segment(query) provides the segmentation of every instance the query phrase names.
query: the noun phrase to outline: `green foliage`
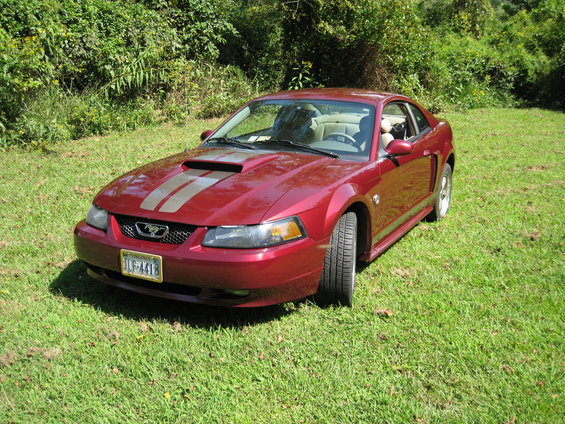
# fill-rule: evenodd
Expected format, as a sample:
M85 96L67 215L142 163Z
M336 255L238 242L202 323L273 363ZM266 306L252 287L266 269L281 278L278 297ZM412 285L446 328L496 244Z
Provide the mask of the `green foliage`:
M167 21L171 27L175 29L178 36L179 47L185 59L216 60L219 55L219 47L225 43L226 37L235 35L234 25L226 19L225 15L229 13L231 2L220 0L145 0L142 2L152 9L157 10Z
M4 137L0 142L0 147L16 144L30 148L44 148L49 145L87 136L104 134L113 131L121 131L132 130L139 127L154 124L157 120L155 105L152 100L139 98L123 104L119 104L100 94L93 92L86 92L79 95L75 94L69 94L59 88L51 88L30 99L10 128L4 131Z
M296 64L313 63L309 73L316 76L315 84L320 83L326 86L353 86L386 89L391 88L394 69L406 66L413 68L415 64L407 59L425 51L426 40L422 38L423 29L417 16L412 13L412 5L401 0L390 0L385 8L378 0L359 0L344 2L336 0L320 0L289 2L283 1L270 2L261 0L249 1L241 0L236 28L239 32L239 37L229 41L245 48L229 45L225 49L243 50L244 57L258 58L253 64L252 75L268 75L268 81L275 81L286 87L301 86L295 82L302 69L296 69ZM262 18L266 27L256 24ZM245 52L257 52L256 57ZM235 57L234 63L239 63Z
M318 83L314 77L311 72L312 63L303 61L299 64L292 68L294 75L291 79L288 88L289 90L293 90L305 88L312 88L321 87L322 85Z
M565 108L564 38L565 26L562 0L295 0L0 0L0 144L42 145L70 137L101 133L117 127L131 127L123 122L153 122L146 111L150 106L175 122L184 121L188 115L213 116L226 113L259 90L327 86L346 86L398 92L413 96L434 110L526 103ZM44 107L59 96L78 102L77 115L42 111ZM132 118L140 107L145 118Z
M257 89L249 83L242 71L235 67L215 65L180 59L167 64L169 71L167 75L168 86L163 107L163 112L167 118L177 123L183 123L190 116L201 118L209 118L224 115L232 112L241 105L243 101L257 95Z
M492 5L490 0L428 0L426 1L416 1L419 13L425 21L426 25L432 28L440 28L444 31L453 32L465 35L481 36L490 29L494 22L495 18L495 10Z
M318 81L325 86L349 86L401 92L415 97L436 110L454 105L461 108L514 104L518 99L540 101L540 82L551 79L546 70L556 67L540 50L542 45L562 45L556 22L560 19L554 8L547 6L551 0L534 9L539 21L534 32L527 11L528 26L522 30L525 39L515 36L524 23L518 22L521 15L499 17L501 10L485 0L436 0L431 2L395 0L385 2L378 0L353 0L345 2L334 0L320 0L289 2L243 1L239 2L236 24L238 36L228 40L227 51L237 51L247 59L251 58L252 69L242 66L250 76L268 76L267 80L289 88L316 85ZM227 56L234 64L247 63L238 56L233 57ZM295 63L311 63L312 67L306 70ZM256 23L261 17L266 23L266 29ZM552 79L559 79L559 73L553 72ZM279 55L284 50L284 61ZM310 81L315 74L317 81ZM257 52L255 56L247 52Z
M223 34L234 33L229 22L219 19L221 2L204 0L188 0L147 2L150 7L140 2L102 0L63 0L59 2L52 0L0 0L0 66L3 70L0 76L0 144L43 145L68 138L102 133L115 129L129 128L154 121L154 112L149 113L148 108L158 109L162 101L170 98L170 89L178 83L169 79L173 73L174 63L190 57L212 59L218 56L218 47L223 41ZM217 99L222 101L217 112L213 112L213 105L203 106L213 115L224 113L244 96L240 90L218 94L222 90L230 90L235 86L241 85L243 76L239 75L231 82L224 81L214 90ZM54 103L61 96L72 103L73 107L57 113L44 111L45 104ZM226 73L220 69L218 78L227 78Z
M3 70L0 74L0 137L10 123L16 120L26 98L33 95L50 83L50 76L52 72L52 67L45 59L45 52L37 36L27 36L19 38L12 38L4 28L0 28L0 62ZM51 82L56 83L56 79Z
M67 123L72 127L71 138L79 138L91 135L101 135L113 131L122 131L131 130L136 128L153 124L157 121L154 103L149 99L145 99L139 98L126 104L117 104L108 100L108 99L94 93L86 93L82 95L73 97L67 99L68 105Z
M231 12L231 20L237 32L227 38L227 44L222 47L220 60L224 63L237 64L250 76L257 81L264 89L271 89L282 85L287 73L290 58L287 49L289 45L285 43L286 37L282 23L283 13L278 1L271 2L260 0L254 0L244 1L238 0Z
M91 134L117 127L116 113L105 123L108 110L125 109L107 100L104 108L96 108L96 117L90 120L92 125L78 125L67 110L61 111L58 101L71 98L86 92L99 92L109 98L124 100L131 105L131 100L149 92L157 84L162 73L155 71L166 51L166 46L172 42L175 32L165 27L158 14L135 3L100 0L85 2L74 0L53 1L49 0L1 0L0 59L4 71L0 79L0 144L42 145L74 136ZM85 94L79 105L90 103L89 95Z
M563 12L563 2L558 0L540 0L535 7L530 7L517 11L511 16L504 19L489 35L490 42L500 50L505 52L516 61L517 71L514 94L530 102L540 105L565 108L565 75L563 71L563 55L565 27L565 16Z
M519 59L514 55L502 54L483 41L470 37L461 37L454 35L446 35L440 40L435 40L433 47L436 56L435 60L427 64L425 85L421 84L419 80L405 82L401 79L398 91L407 92L422 99L426 103L440 109L448 105L454 105L461 108L471 108L492 105L506 106L513 103L512 92L518 71Z
M7 141L11 139L16 140L22 145L29 147L45 147L46 145L68 140L70 139L72 130L69 126L65 117L67 110L65 103L65 99L58 90L53 89L46 95L42 94L38 95L29 102L29 106L25 108L15 122L12 129L7 132Z

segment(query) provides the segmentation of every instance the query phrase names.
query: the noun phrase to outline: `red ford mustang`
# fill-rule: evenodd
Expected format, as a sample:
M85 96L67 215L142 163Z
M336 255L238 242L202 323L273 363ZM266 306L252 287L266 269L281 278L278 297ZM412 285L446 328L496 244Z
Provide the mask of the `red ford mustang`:
M400 95L350 89L309 89L268 95L250 101L214 131L205 131L197 148L145 165L116 179L96 196L85 220L76 225L75 246L78 257L86 263L89 274L106 283L139 293L197 303L238 306L263 306L311 296L320 304L352 305L357 261L371 261L422 219L440 220L449 210L455 157L449 123L436 118L411 99Z

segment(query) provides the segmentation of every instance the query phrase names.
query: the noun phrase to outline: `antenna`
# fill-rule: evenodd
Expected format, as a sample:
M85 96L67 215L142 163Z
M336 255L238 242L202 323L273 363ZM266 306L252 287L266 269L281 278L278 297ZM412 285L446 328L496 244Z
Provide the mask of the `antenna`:
M188 93L187 72L185 69L184 76L184 89L185 99L184 97L185 105L185 125L186 143L185 152L189 152L189 143L188 136L189 132L188 125L189 120Z

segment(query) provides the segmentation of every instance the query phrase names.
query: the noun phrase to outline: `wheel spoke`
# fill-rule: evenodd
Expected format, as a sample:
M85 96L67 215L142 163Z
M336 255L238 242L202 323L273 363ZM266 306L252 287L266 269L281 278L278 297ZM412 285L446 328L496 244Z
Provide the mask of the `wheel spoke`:
M443 176L441 185L440 196L440 217L446 214L449 207L451 194L451 175L447 174Z
M447 213L450 207L452 192L452 168L450 164L446 162L439 181L435 199L434 198L433 208L429 215L425 218L430 221L437 221L442 219Z

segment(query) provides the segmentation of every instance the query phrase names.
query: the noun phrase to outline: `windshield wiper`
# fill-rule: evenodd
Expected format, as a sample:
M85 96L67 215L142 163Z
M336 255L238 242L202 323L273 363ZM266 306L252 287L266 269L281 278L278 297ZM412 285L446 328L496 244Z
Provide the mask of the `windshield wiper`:
M272 144L278 144L295 147L302 150L339 159L339 157L337 154L316 148L303 143L293 141L284 139L270 139L267 141L262 141L253 143L256 144L261 144L265 145Z
M245 143L233 138L223 137L216 137L207 140L206 143L214 142L217 144L225 144L244 148L254 150L256 149L256 147L247 143Z

